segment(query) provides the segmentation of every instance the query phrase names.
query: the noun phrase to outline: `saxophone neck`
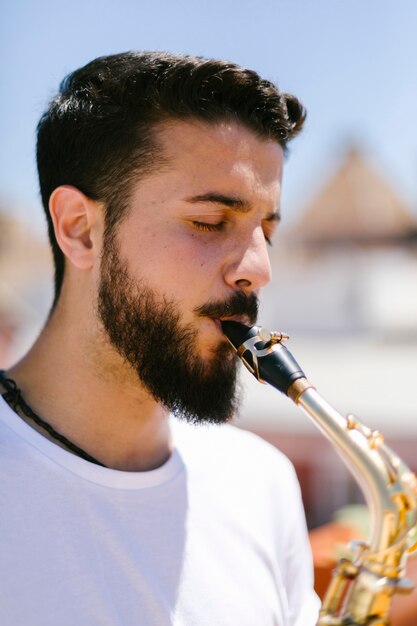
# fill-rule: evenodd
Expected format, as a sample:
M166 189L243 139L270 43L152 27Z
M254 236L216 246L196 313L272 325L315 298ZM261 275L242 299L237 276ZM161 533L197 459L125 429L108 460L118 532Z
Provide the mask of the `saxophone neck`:
M369 509L372 533L369 539L369 550L374 554L380 553L382 560L384 551L407 540L409 532L414 528L417 520L417 483L416 478L409 468L385 443L381 433L372 430L351 415L344 417L329 404L307 381L300 380L295 382L289 389L288 394L308 415L334 446L361 488Z

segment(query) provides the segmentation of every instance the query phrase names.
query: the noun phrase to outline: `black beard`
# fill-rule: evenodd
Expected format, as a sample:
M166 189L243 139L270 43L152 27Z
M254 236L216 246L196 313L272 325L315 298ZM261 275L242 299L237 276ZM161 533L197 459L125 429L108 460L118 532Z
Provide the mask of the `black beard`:
M136 281L130 278L126 264L121 262L114 240L106 243L103 251L98 299L98 315L112 345L129 364L155 399L162 404L177 417L186 419L192 423L204 422L223 423L232 417L238 405L236 389L237 360L231 348L224 342L220 343L210 359L202 360L197 351L197 333L192 327L180 324L180 314L176 302L156 293L143 281ZM244 315L254 324L257 314L257 299L255 295L246 296L243 292L237 292L228 301L207 303L194 311L198 315L218 318L235 315Z

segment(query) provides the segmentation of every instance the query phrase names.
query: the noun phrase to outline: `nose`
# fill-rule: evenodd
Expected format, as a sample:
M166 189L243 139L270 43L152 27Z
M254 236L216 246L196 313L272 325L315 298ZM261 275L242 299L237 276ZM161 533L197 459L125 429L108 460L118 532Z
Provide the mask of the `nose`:
M224 276L226 283L235 289L238 288L245 291L250 292L256 291L270 282L272 274L270 261L265 238L262 227L257 227L251 234L250 238L246 239L240 243L236 242L233 248L230 261L227 265Z

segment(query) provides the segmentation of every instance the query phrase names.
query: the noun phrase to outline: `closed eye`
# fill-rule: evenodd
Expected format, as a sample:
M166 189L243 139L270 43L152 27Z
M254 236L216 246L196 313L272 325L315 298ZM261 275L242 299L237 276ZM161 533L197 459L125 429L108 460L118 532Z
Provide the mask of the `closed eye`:
M193 226L199 230L209 232L215 232L222 231L226 223L225 221L222 221L218 223L211 223L201 222L193 220L192 222Z

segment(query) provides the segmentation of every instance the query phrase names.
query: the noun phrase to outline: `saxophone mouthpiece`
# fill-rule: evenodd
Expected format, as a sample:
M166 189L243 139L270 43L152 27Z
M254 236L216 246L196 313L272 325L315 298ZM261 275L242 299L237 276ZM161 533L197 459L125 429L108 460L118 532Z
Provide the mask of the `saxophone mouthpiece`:
M236 351L246 368L261 382L268 383L275 387L285 394L294 381L306 376L298 364L281 342L289 338L287 334L279 332L272 332L266 329L255 326L250 327L236 321L226 320L221 322L223 332Z
M237 351L238 347L251 337L255 337L258 333L258 329L255 325L254 327L247 326L241 323L229 320L224 320L226 321L221 321L222 330L226 337Z

